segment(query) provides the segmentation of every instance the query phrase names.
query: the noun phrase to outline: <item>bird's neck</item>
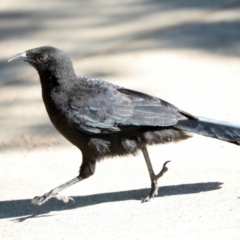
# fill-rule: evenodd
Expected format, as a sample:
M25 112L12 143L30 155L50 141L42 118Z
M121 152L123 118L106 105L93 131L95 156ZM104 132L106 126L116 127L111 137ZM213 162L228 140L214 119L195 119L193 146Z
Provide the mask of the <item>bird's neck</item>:
M58 86L59 84L59 80L55 75L50 72L46 71L42 72L39 71L40 82L41 82L43 92L44 90L49 91L54 88Z
M63 85L72 81L76 78L76 76L74 70L70 71L66 71L56 70L55 71L51 70L47 70L45 71L38 71L42 88L43 90L50 91L55 88L61 85Z
M56 103L55 98L57 98L66 92L71 86L75 81L76 77L74 71L73 73L67 72L70 74L66 76L64 75L66 74L60 74L60 72L46 71L39 71L40 80L42 88L42 97L49 115L50 117L51 113L49 112L55 111L57 107Z

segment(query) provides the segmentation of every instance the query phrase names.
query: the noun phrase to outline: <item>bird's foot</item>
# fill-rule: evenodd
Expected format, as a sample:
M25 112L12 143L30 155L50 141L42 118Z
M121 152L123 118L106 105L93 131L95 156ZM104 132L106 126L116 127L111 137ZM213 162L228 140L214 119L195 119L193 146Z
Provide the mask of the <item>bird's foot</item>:
M148 202L152 199L154 199L154 197L158 195L158 188L159 188L157 180L154 180L152 183L151 191L150 192L146 198L142 199L142 203L147 202Z
M31 204L35 205L39 205L39 206L43 204L49 200L49 199L54 198L55 198L66 203L70 201L73 201L71 202L75 203L74 199L71 197L59 195L58 193L53 193L55 192L51 191L47 193L42 196L38 196L34 197L31 201Z
M152 199L154 199L154 197L158 195L158 190L159 188L158 183L158 179L162 177L164 173L168 171L168 168L166 167L167 163L171 162L170 161L166 161L163 165L163 166L160 172L158 173L160 174L154 175L152 177L151 190L147 197L143 199L142 198L142 203L147 202L148 202Z

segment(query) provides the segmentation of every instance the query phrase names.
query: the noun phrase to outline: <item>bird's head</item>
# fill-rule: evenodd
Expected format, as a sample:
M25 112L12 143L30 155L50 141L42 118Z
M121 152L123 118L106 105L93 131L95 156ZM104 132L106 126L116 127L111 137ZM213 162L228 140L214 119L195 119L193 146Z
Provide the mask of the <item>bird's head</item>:
M10 62L18 60L22 60L27 62L35 68L39 73L40 77L43 75L50 74L58 78L63 78L66 72L68 75L75 75L70 57L69 58L68 54L61 50L54 47L48 46L42 46L42 47L31 49L24 52L18 54L9 59L8 62Z

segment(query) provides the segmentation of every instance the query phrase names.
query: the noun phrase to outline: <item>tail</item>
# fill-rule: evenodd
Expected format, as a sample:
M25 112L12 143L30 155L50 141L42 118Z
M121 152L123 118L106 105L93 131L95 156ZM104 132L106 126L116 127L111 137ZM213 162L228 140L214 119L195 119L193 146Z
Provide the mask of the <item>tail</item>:
M175 125L175 128L185 131L190 132L209 137L215 138L240 145L240 125L234 124L224 121L215 120L202 117L197 117L197 119L193 119L181 120Z

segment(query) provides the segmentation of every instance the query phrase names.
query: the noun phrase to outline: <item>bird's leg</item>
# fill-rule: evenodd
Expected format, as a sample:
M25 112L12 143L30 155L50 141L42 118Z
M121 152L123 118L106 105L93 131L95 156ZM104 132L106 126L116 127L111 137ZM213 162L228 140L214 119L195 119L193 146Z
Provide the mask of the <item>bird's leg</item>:
M49 199L53 198L57 198L57 199L62 201L66 203L70 200L74 202L74 199L70 197L66 196L59 195L58 193L63 190L76 183L82 180L80 176L78 176L67 182L53 189L47 193L46 193L42 196L37 196L32 199L31 204L36 205L41 205L48 201Z
M158 179L163 176L163 174L169 169L166 166L168 162L170 162L171 161L166 161L163 165L163 166L159 174L155 175L148 153L147 149L145 146L142 150L147 166L151 181L151 190L149 194L146 198L141 201L143 202L147 202L154 198L154 196L157 196L158 194L158 187L159 189L158 183Z
M95 171L96 159L83 157L82 165L81 165L79 173L79 176L78 176L67 182L51 190L50 192L46 193L42 196L37 196L32 199L31 203L34 205L41 205L48 201L48 200L52 198L56 198L66 203L70 200L74 202L74 200L72 197L64 196L58 194L59 192L80 181L89 177L94 174Z

